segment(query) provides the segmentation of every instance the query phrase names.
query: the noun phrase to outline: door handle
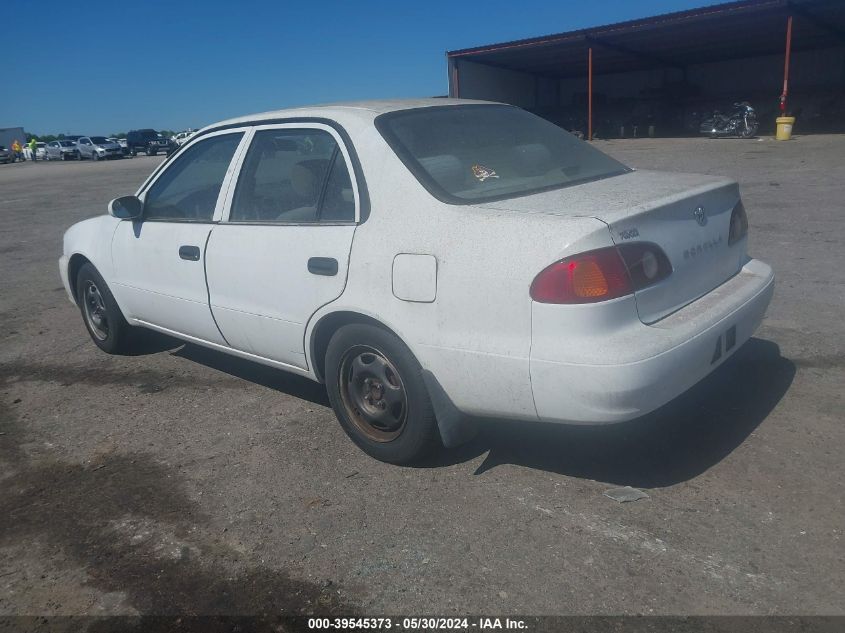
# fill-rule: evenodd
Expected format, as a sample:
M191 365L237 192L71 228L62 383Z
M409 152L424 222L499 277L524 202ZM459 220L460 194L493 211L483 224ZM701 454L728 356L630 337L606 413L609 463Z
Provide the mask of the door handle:
M192 261L198 261L200 258L200 248L196 246L187 245L179 246L179 254L180 258L185 260Z
M333 258L317 257L313 257L308 259L308 271L315 275L332 276L336 275L338 272L338 264L337 260Z

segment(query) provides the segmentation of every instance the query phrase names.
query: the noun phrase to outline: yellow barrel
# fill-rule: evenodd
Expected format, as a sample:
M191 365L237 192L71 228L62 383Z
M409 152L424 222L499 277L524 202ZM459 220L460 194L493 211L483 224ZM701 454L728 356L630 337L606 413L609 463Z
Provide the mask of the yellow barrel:
M776 120L776 140L783 141L791 140L792 131L795 121L795 117L778 117Z

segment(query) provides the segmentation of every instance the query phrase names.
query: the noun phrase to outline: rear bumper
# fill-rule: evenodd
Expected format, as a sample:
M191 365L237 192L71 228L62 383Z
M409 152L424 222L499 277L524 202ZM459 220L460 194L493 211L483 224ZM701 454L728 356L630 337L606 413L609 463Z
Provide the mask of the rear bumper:
M576 332L591 316L580 315L573 325L574 335L567 344L567 323L560 306L534 305L531 367L531 385L538 416L545 421L584 424L600 424L626 421L648 413L673 399L697 383L722 363L753 335L761 322L773 294L774 276L771 267L757 260L750 260L737 275L706 295L650 326L615 317L592 322L593 338L584 342ZM620 299L617 310L620 314L635 307Z

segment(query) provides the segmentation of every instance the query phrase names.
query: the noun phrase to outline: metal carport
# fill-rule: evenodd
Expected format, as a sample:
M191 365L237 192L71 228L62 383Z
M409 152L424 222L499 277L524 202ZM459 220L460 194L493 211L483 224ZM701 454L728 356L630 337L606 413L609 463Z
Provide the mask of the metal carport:
M845 0L745 0L648 18L528 39L447 52L450 96L503 101L524 107L570 129L593 130L605 137L653 134L665 136L695 133L699 119L716 108L728 108L734 101L749 100L758 110L763 130L771 129L781 106L798 117L796 131L845 131Z

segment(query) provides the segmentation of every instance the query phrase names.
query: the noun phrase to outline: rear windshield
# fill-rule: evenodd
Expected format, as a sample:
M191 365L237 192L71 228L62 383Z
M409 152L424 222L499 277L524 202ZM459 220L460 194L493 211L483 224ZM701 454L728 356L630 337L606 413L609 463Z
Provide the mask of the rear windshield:
M393 112L376 117L375 126L406 166L435 197L450 204L467 204L522 196L622 174L630 171L627 167L548 121L513 106L497 105L465 105L461 106L438 106Z
M63 147L75 147L75 142L63 140L58 143Z

